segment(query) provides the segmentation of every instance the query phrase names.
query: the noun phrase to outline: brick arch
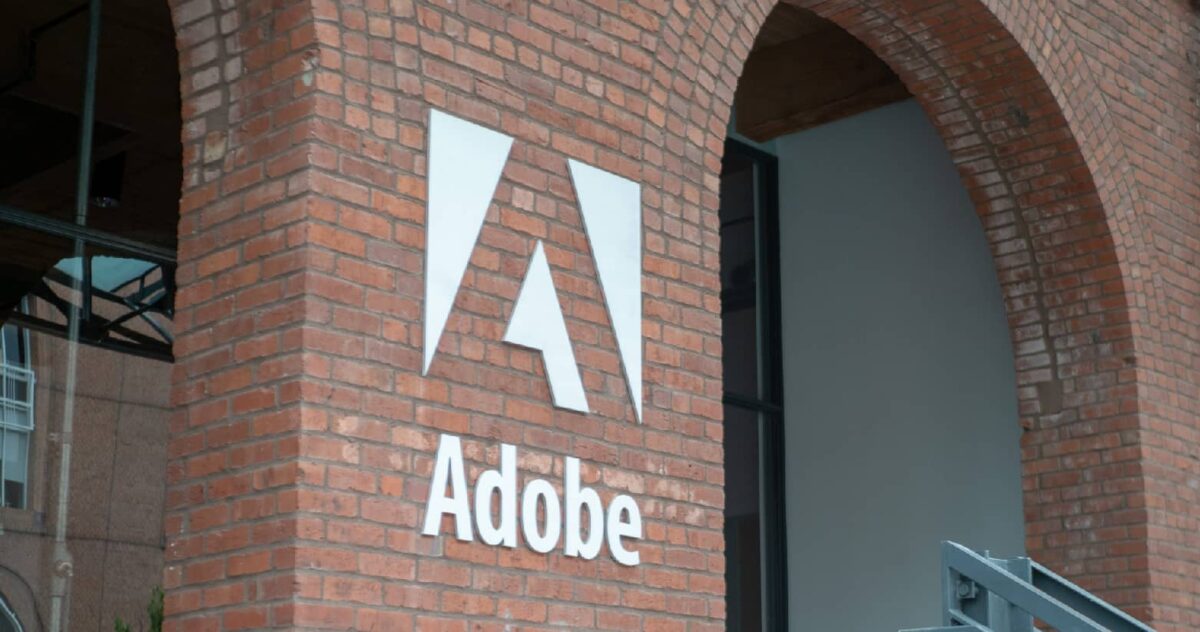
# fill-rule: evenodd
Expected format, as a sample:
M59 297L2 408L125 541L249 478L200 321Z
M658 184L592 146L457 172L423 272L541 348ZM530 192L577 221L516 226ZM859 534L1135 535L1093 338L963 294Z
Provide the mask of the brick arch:
M902 78L941 135L983 222L1004 296L1013 343L1023 437L1023 478L1028 550L1034 556L1145 619L1151 618L1147 556L1145 496L1135 365L1137 312L1130 297L1142 233L1133 218L1132 185L1120 169L1123 146L1111 137L1102 106L1080 113L1062 109L1061 91L1073 88L1051 80L1066 72L1086 74L1069 38L1059 38L1037 64L1025 49L1045 43L1040 25L1059 23L1043 2L1007 18L1024 29L1019 38L987 3L975 0L928 3L902 0L796 0L792 2L834 22L866 44ZM770 0L735 7L701 4L667 19L662 38L671 49L659 71L673 76L667 107L681 117L678 126L703 137L705 174L700 205L714 214L718 200L714 183L738 77L755 37L775 2ZM1117 174L1098 187L1094 173Z

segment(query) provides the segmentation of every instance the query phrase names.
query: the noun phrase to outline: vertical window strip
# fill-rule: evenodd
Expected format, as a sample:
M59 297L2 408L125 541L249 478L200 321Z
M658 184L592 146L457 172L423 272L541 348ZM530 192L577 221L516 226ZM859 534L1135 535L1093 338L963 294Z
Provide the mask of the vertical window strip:
M34 425L34 374L29 364L28 333L21 328L4 324L0 342L0 507L17 508L23 509L27 506L29 453L30 439Z
M752 170L752 217L739 219L722 218L722 247L726 248L727 231L747 218L753 224L754 293L750 298L754 304L755 388L752 393L727 385L725 394L727 438L734 431L728 412L736 410L752 414L756 421L758 486L759 556L756 566L761 578L757 603L730 603L728 623L731 630L743 630L740 622L758 629L787 629L787 583L783 474L783 401L780 351L781 333L779 298L778 188L777 162L774 156L731 139L726 142L726 165L749 163ZM743 301L747 298L725 283L737 284L730 271L722 269L723 315L729 307L724 300ZM725 204L733 202L722 198L722 213L726 210ZM746 618L747 608L759 611ZM723 255L723 265L732 264ZM727 553L736 548L727 544Z

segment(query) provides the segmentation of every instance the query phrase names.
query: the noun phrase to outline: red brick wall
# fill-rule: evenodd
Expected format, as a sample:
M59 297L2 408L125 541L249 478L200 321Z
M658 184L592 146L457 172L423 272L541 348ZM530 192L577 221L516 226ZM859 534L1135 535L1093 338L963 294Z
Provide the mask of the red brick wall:
M173 630L466 628L466 624L706 630L723 628L720 361L717 279L717 169L738 72L772 2L548 1L481 2L173 0L183 76L185 179L181 206L178 339L168 485L168 606ZM1067 2L923 1L802 0L867 43L900 74L942 132L974 199L991 242L1012 325L1026 438L1024 467L1029 550L1039 558L1166 630L1193 629L1200 617L1200 558L1196 416L1196 107L1196 18L1185 3ZM417 534L439 431L463 435L471 475L496 463L500 441L521 445L523 472L558 477L566 454L585 460L584 479L603 494L633 493L647 522L640 567L499 549ZM516 142L430 375L420 377L426 124L431 106L510 134ZM566 158L577 158L644 185L645 424L635 422L566 168ZM544 240L594 413L588 416L554 410L535 355L499 342L536 239Z

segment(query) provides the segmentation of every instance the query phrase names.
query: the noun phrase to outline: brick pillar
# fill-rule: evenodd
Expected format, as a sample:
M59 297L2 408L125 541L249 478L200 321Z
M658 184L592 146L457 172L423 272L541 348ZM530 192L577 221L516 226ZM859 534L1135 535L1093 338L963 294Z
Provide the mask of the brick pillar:
M305 497L300 486L308 472L300 458L303 423L314 418L304 407L306 398L318 397L306 375L316 360L306 354L307 324L318 311L309 270L331 256L313 249L311 217L329 209L313 193L312 165L322 159L314 138L316 40L309 2L233 2L226 0L172 2L181 67L183 107L184 181L180 212L177 314L167 498L166 627L171 630L228 630L291 627L296 617L294 599L312 589L297 578L297 539L314 527L301 513Z
M712 630L723 628L721 416L715 217L699 213L697 187L642 156L662 153L661 110L644 93L650 55L641 44L661 25L657 12L632 5L604 15L605 29L573 22L602 19L596 8L581 4L579 17L534 4L372 2L236 3L196 0L176 6L183 71L186 177L181 214L180 288L168 500L168 627L173 630L466 628L467 620L495 625ZM607 501L620 492L636 496L644 523L640 567L621 566L604 551L596 561L498 547L418 533L439 434L461 435L470 479L498 462L500 442L519 445L521 481L537 476L560 484L566 456L581 458L583 482ZM422 300L427 123L433 107L516 138L429 377L421 377ZM643 185L645 349L644 424L636 421L567 168L570 157ZM593 412L584 414L554 409L538 354L500 341L536 241L544 244Z

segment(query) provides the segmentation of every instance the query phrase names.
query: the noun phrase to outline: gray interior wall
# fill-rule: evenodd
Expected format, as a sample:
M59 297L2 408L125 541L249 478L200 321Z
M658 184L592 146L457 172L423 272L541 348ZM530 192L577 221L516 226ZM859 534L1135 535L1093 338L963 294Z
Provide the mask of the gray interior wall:
M939 541L949 539L1009 556L1024 551L1019 464L1019 428L1011 347L1001 295L984 233L944 145L917 104L907 101L779 139L782 283L790 629L876 632L939 624Z

